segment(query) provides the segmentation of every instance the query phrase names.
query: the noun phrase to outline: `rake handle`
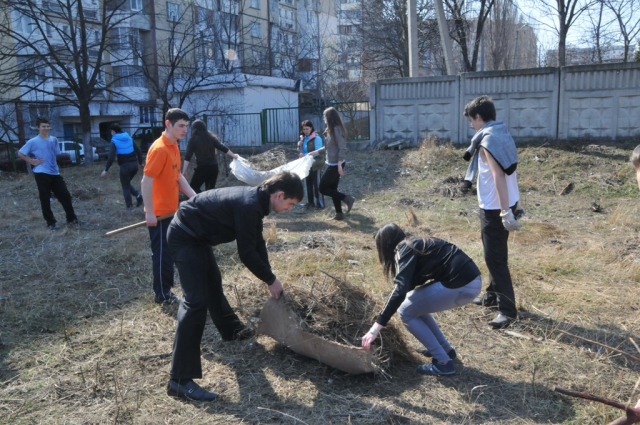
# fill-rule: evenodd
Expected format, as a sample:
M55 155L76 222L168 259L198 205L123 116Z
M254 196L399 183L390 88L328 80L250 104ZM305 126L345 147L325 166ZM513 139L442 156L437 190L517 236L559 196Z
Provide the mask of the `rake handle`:
M146 221L142 221L131 225L110 231L105 234L105 236L111 236L125 232L134 229L147 226L146 225ZM160 221L173 217L175 213L172 213L157 217L157 220Z

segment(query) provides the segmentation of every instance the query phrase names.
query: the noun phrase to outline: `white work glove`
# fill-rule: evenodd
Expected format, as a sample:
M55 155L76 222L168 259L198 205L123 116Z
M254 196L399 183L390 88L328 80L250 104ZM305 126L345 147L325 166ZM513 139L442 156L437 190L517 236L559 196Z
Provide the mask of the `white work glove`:
M516 219L511 209L504 211L502 211L500 215L502 220L503 225L507 231L514 231L521 230L521 226Z

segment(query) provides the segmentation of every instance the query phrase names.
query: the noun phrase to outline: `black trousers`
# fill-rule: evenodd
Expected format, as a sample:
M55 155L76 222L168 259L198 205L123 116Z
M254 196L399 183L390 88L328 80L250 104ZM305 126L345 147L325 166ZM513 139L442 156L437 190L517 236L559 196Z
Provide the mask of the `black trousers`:
M174 262L167 241L167 232L172 219L165 219L158 222L156 227L148 227L151 243L153 271L153 287L157 301L165 300L170 293L174 283Z
M347 198L345 194L338 191L338 187L340 179L337 165L333 166L328 166L321 178L319 188L321 194L332 198L336 213L342 213L341 201ZM344 171L347 162L343 162L342 167Z
M119 175L126 207L128 208L132 207L132 200L131 195L138 197L139 193L134 187L131 183L131 181L137 173L138 169L138 165L136 161L132 161L120 165L120 173Z
M77 219L72 204L72 198L61 175L54 175L43 173L34 173L35 179L39 194L39 199L41 204L42 214L48 225L54 225L56 220L52 211L50 197L52 191L61 204L65 212L67 222L72 222Z
M504 227L500 215L500 210L486 210L480 209L481 233L484 251L484 257L489 273L489 284L486 290L485 296L488 300L497 299L498 308L501 313L512 318L517 318L517 313L513 285L508 266L508 242L509 232Z
M205 183L205 190L215 189L215 187L219 171L218 162L211 162L213 163L200 164L195 168L194 173L191 180L190 185L196 193L200 193L202 184Z
M319 170L310 170L309 175L305 178L307 193L307 197L309 205L314 205L320 208L325 208L324 200L324 196L320 193L319 189L320 179L320 175Z
M206 321L207 311L224 340L231 340L237 330L244 329L244 326L231 307L223 291L221 274L210 245L191 236L173 222L168 231L168 240L179 274L184 296L184 302L180 305L177 316L178 323L176 329L170 378L177 380L202 378L200 345Z

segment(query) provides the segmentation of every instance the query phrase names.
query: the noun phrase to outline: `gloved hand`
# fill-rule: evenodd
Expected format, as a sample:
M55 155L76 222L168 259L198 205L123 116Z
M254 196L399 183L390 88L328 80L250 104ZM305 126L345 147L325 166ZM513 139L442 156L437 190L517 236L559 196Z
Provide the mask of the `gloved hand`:
M513 214L513 213L510 208L505 214L505 212L501 212L500 217L501 215L502 223L506 230L510 231L514 231L521 230L521 226L520 225Z
M471 152L467 151L466 150L463 156L463 159L468 162L472 157Z

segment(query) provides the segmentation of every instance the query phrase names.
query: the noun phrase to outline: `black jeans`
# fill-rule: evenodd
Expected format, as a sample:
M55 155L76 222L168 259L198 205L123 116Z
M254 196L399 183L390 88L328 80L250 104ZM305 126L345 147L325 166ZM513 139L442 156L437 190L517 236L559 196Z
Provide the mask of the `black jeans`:
M204 182L206 190L214 189L215 187L219 171L218 162L214 162L212 163L202 164L198 164L194 171L190 184L191 188L197 193L201 193L201 187Z
M65 212L67 222L72 222L77 220L72 204L72 198L61 175L52 175L44 173L34 173L35 179L39 194L39 199L41 204L42 214L48 225L54 225L56 220L51 209L51 193L52 191L61 204Z
M517 318L517 313L513 285L508 266L508 242L509 232L504 227L500 215L500 210L486 210L480 209L481 233L484 251L484 257L489 273L489 284L486 290L485 298L489 300L496 299L499 311L506 316L513 318Z
M153 271L153 287L157 301L165 300L170 293L174 283L174 262L167 241L167 231L171 222L171 218L159 221L155 227L148 227L151 243Z
M319 186L319 190L321 194L332 198L336 213L342 213L341 202L346 198L345 194L338 191L338 187L340 179L337 165L333 166L328 166L321 178ZM342 167L344 171L346 166L346 162L343 162Z
M307 197L309 205L314 205L320 208L325 208L324 200L324 196L320 193L319 189L320 175L319 170L310 170L309 175L305 178L307 193Z
M223 292L221 274L214 256L212 247L208 244L189 235L174 222L170 227L168 233L168 241L177 266L184 295L184 299L179 308L177 316L178 323L176 329L170 378L176 380L196 379L202 377L200 345L206 321L207 311L224 340L232 340L236 331L244 328L243 324L230 306Z
M138 169L138 165L136 161L132 161L120 165L120 173L119 175L126 207L128 208L132 207L132 202L131 195L138 197L139 193L131 184L131 181L137 173Z

